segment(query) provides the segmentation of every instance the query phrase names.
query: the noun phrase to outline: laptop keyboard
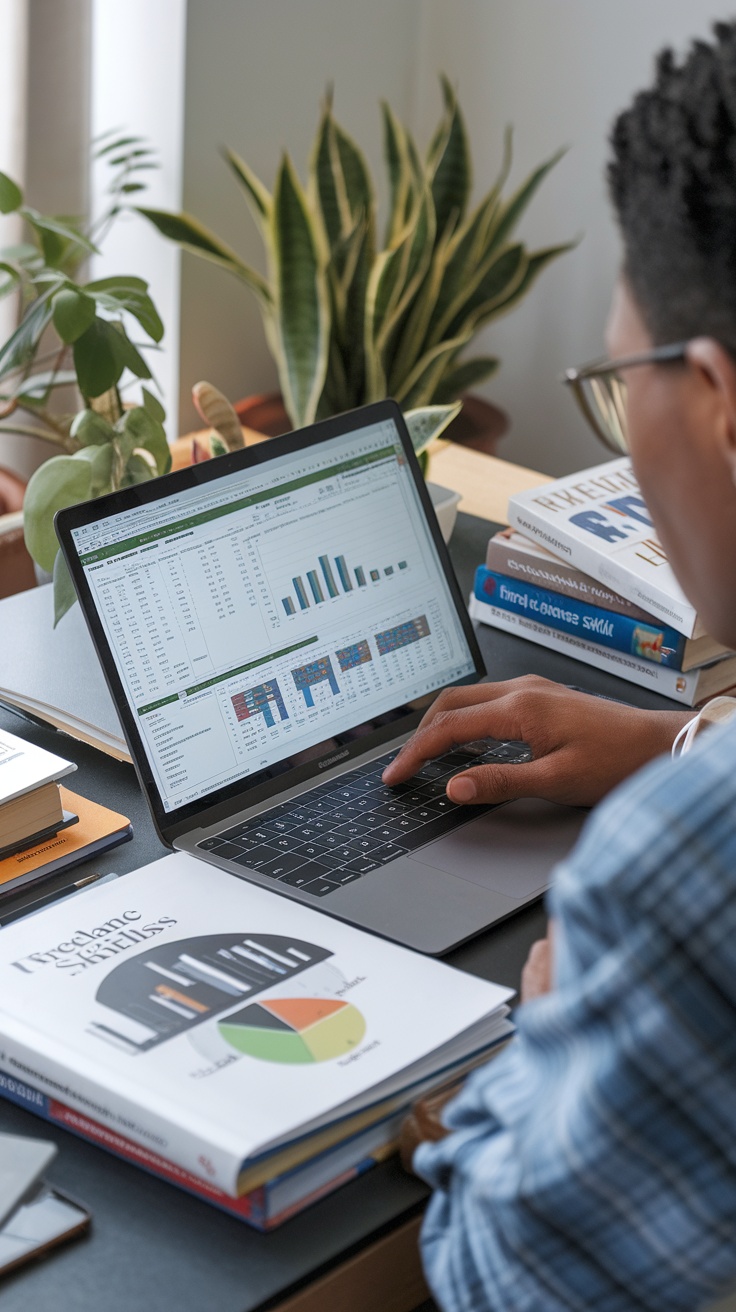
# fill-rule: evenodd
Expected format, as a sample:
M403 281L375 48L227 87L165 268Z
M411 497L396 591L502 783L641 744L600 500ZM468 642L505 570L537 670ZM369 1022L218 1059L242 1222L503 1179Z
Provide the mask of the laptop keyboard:
M389 789L382 781L382 772L398 753L393 751L365 765L322 784L299 797L200 842L197 847L321 898L452 831L491 807L463 807L452 803L446 795L446 785L452 773L482 763L521 762L532 758L526 743L486 740L464 745L427 764L407 783Z

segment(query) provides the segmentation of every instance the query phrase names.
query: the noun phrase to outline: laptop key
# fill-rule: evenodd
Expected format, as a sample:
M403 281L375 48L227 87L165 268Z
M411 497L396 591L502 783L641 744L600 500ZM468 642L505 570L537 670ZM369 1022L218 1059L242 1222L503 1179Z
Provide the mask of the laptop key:
M368 873L380 867L380 862L363 855L352 861L340 872L333 873L330 877L341 883L348 882L342 877L349 875L359 877Z
M323 897L341 886L324 879L317 879L308 884L303 886L303 890L315 896Z
M371 827L366 825L361 821L351 821L335 827L333 832L341 836L343 842L353 838L361 837L368 833Z
M283 853L273 860L265 863L258 868L260 874L265 874L276 879L280 879L287 875L304 867L304 861L297 854Z
M223 836L219 834L202 841L197 844L197 847L203 850L208 851L214 850L221 846L223 842Z
M235 858L236 863L246 867L257 868L268 862L276 860L281 854L278 850L272 847L264 845L261 845L256 847L248 849L239 856Z
M219 858L230 859L234 859L240 856L243 851L242 847L233 843L222 842L216 848L212 849Z
M306 862L301 865L300 869L289 872L280 881L294 887L302 887L318 878L322 878L329 873L325 867L316 862Z

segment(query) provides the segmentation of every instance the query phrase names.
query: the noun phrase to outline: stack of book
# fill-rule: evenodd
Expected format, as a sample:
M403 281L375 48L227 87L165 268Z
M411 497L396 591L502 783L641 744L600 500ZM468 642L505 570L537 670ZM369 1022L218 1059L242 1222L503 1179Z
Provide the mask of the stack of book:
M470 609L473 618L571 656L688 705L697 705L736 686L736 655L707 635L673 575L627 458L621 458L510 497L508 515L510 528L490 538L485 564L477 569Z
M97 885L0 930L0 1094L262 1230L271 1229L395 1150L401 1121L413 1101L486 1060L514 1031L506 1016L512 991L465 974L243 881L180 852L111 882Z
M58 781L77 768L75 764L0 729L0 903L15 894L130 838L133 831L128 818L61 787Z

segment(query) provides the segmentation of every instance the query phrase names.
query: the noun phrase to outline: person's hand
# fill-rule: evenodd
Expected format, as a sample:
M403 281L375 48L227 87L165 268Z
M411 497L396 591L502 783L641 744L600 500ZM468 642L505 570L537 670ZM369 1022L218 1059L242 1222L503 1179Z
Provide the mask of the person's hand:
M533 943L522 972L521 983L521 1002L526 1003L549 992L552 986L553 952L553 922L550 922L547 937Z
M456 803L497 803L520 797L535 797L574 805L591 806L624 779L654 757L669 750L679 729L693 716L687 713L643 710L571 690L535 675L504 682L444 690L424 717L415 734L383 773L383 781L391 787L409 780L426 762L440 756L454 747L488 737L528 743L534 759L527 763L481 765L454 775L447 784L447 795Z

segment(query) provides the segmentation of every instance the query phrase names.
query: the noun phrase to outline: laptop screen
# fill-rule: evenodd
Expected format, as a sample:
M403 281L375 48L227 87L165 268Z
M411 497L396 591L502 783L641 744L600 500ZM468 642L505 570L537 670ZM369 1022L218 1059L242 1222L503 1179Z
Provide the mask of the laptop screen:
M241 780L260 780L312 755L317 744L345 741L350 732L475 671L475 664L394 420L389 418L217 476L208 465L208 480L72 529L71 536L165 813L177 811Z

